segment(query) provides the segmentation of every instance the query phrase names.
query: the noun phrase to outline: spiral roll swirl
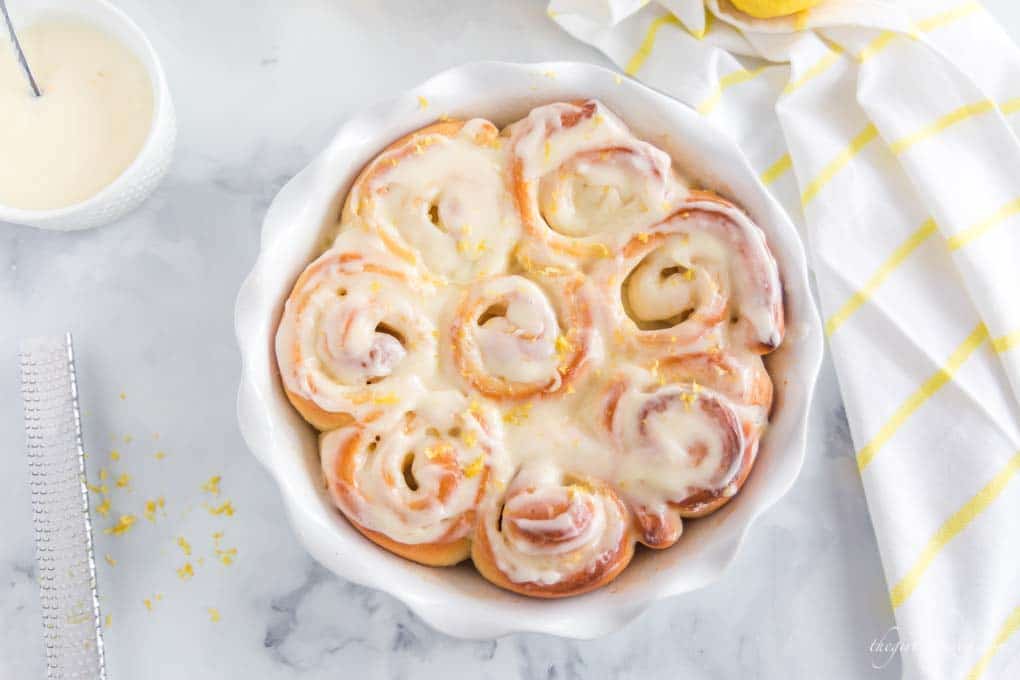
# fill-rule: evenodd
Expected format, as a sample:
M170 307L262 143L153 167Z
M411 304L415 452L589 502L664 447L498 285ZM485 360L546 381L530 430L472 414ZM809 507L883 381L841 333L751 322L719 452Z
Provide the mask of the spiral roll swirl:
M771 382L757 355L748 355L746 364L727 356L693 355L655 364L650 371L631 370L620 375L607 389L603 405L604 423L620 454L613 481L631 500L642 543L657 548L668 547L680 537L683 517L701 517L718 509L736 494L752 469L771 399Z
M505 180L505 150L496 127L488 121L478 119L465 122L453 120L435 123L394 142L365 169L348 194L342 215L342 228L367 228L378 236L391 251L407 262L440 279L461 282L501 270L518 238L520 230L518 217Z
M477 526L471 557L483 576L496 585L520 593L543 598L561 597L583 593L601 586L626 567L632 558L634 543L627 509L610 487L599 481L565 475L554 467L535 464L520 470L501 500L487 505Z
M476 508L492 478L500 478L499 466L506 465L498 430L498 420L490 409L471 404L458 392L435 393L402 411L393 423L344 427L322 436L320 446L323 471L335 504L367 538L402 556L424 564L439 565L453 564L466 558L470 551L470 538L475 526Z
M414 305L414 300L426 288L407 270L380 252L346 247L343 243L323 254L302 273L289 296L276 337L276 354L287 396L304 418L323 431L349 423L352 419L369 422L380 416L386 407L420 391L422 379L435 371L437 356L433 322Z
M460 303L453 328L452 343L455 363L461 375L478 392L495 399L507 399L556 394L578 379L589 361L599 356L601 349L600 340L594 328L588 295L582 278L568 274L533 280L517 275L498 277L483 281L468 291Z
M507 128L512 147L511 174L514 194L525 232L531 237L519 253L525 260L548 264L582 264L594 258L606 257L632 229L657 222L682 200L686 191L671 168L671 160L664 152L634 137L620 120L596 101L552 104L534 109L528 117Z
M762 355L778 347L784 332L782 292L777 267L759 228L729 203L703 192L694 192L680 211L648 230L638 232L610 259L597 265L594 275L610 305L610 322L616 326L615 337L622 342L675 353L710 350L731 341Z

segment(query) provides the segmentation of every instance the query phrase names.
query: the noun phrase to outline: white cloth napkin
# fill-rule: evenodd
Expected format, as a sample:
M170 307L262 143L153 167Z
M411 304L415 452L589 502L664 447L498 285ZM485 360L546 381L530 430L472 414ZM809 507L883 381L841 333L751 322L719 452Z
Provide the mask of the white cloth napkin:
M971 0L827 0L818 7L784 19L758 20L739 13L725 0L553 0L548 14L572 35L603 50L625 72L684 101L734 138L791 215L807 245L894 609L905 678L1016 678L1020 676L1020 510L1020 52L978 2Z

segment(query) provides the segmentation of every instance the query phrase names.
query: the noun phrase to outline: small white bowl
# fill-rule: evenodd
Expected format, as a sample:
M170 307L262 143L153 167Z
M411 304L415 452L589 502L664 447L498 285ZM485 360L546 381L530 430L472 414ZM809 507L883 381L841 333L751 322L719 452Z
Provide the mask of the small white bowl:
M687 107L644 86L600 67L576 63L513 64L489 62L470 64L446 71L394 100L375 106L345 122L324 152L280 191L265 217L260 255L237 297L235 324L243 362L238 411L241 431L252 451L276 479L295 530L310 553L333 572L351 581L383 590L400 599L432 626L448 634L469 638L491 638L523 630L587 639L618 629L659 599L696 589L717 579L735 555L752 521L790 488L803 462L807 414L822 355L822 331L809 291L804 252L796 232L778 203L768 194L734 143ZM541 601L512 594L487 584L470 566L442 569L419 566L388 553L360 536L333 506L325 492L319 466L315 434L289 405L282 389L273 350L273 339L283 304L298 274L322 250L324 233L335 224L340 202L362 165L393 140L446 114L461 117L482 116L502 126L542 103L590 97L599 99L623 118L639 136L668 150L683 174L741 204L765 231L780 267L785 287L787 334L783 345L767 361L777 387L774 414L756 465L741 493L721 510L704 519L688 522L679 544L663 552L640 550L631 565L611 585L587 595L555 601Z
M122 11L105 0L35 0L31 2L9 2L12 19L19 29L45 18L55 18L76 20L96 27L122 43L137 56L147 71L153 87L153 120L148 136L137 157L115 180L89 199L66 207L52 210L24 210L0 205L0 222L9 222L46 229L67 231L91 228L112 222L139 206L154 190L169 168L176 137L176 118L164 71L153 47L141 29Z

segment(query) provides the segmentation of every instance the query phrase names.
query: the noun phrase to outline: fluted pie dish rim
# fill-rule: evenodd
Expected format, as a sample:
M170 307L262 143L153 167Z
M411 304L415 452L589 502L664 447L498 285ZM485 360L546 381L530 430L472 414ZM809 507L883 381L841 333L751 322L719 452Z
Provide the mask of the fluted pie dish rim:
M732 142L689 108L650 89L598 66L564 62L529 64L482 62L447 70L397 98L349 119L322 153L278 193L265 218L260 256L238 295L235 323L243 364L238 409L241 430L250 449L275 477L292 523L309 552L332 571L352 581L391 593L440 631L464 637L489 638L520 631L543 632L578 638L593 637L619 628L657 600L703 586L718 577L734 557L752 521L790 488L803 463L806 419L822 353L821 327L810 298L804 253L794 228ZM782 347L768 361L776 386L777 404L754 471L743 490L731 503L710 517L690 523L680 544L664 552L644 551L611 585L586 595L555 601L533 600L494 588L468 568L436 569L410 563L366 541L335 509L322 484L315 433L290 406L284 393L273 351L273 339L286 297L299 273L326 245L323 240L353 179L374 155L393 140L442 116L489 118L501 126L541 104L584 98L599 99L633 129L636 135L668 151L684 175L743 206L766 234L784 280L788 335Z

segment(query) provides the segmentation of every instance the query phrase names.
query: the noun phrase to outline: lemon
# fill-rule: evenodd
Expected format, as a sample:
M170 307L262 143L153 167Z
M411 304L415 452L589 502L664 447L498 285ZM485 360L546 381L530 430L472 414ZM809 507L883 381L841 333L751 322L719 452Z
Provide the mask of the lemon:
M791 15L820 4L821 0L730 0L735 7L745 13L757 18L772 18Z

